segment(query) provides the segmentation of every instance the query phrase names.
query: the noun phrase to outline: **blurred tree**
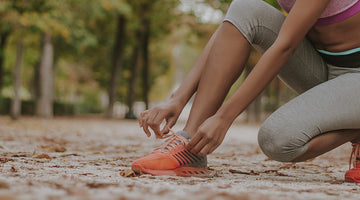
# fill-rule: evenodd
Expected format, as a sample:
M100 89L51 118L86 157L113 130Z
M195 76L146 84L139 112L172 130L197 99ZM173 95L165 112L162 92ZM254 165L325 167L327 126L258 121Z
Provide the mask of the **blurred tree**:
M9 37L12 31L13 26L16 22L17 15L16 14L17 12L12 8L10 0L5 0L7 1L2 1L0 5L0 16L2 20L0 22L0 94L1 96L1 91L3 87L4 70L5 52L5 48Z
M142 47L142 63L143 61L142 76L143 100L145 104L145 109L149 109L149 94L150 90L149 81L149 74L150 68L149 70L150 65L149 60L149 53L150 33L150 27L151 29L150 19L146 18L143 18L141 23L143 27Z
M21 38L20 38L17 43L16 56L16 63L14 69L14 96L12 100L11 109L11 118L15 120L18 119L21 113L21 109L20 90L19 92L21 85L21 75L23 59L23 42Z
M185 13L179 9L180 0L153 1L145 0L107 0L89 1L67 0L1 0L0 5L0 15L2 19L0 23L0 88L5 84L3 94L9 96L14 94L8 92L13 78L10 74L16 64L16 52L18 37L17 25L24 27L26 31L23 36L24 58L22 98L24 98L31 81L37 82L33 88L33 96L38 102L39 108L47 104L39 101L41 92L40 88L46 85L49 91L47 108L51 107L52 98L58 101L69 101L79 106L81 112L101 112L107 96L109 101L107 112L107 116L112 116L113 106L116 101L133 105L135 101L142 100L148 108L150 102L158 101L164 98L173 87L175 70L181 69L186 73L218 24L203 23L193 12ZM232 0L204 0L197 3L207 5L224 14ZM45 56L49 62L46 77L54 78L44 85L40 73L40 67L44 65ZM274 104L275 85L265 94L271 96L270 101ZM5 74L2 70L5 46L6 53ZM271 4L275 5L276 1L272 0L266 0ZM175 50L180 50L175 59ZM49 47L53 50L45 50L45 46ZM279 93L279 97L286 93ZM104 95L107 90L109 95Z
M54 49L52 41L52 35L49 33L44 33L42 39L43 39L42 50L39 67L37 72L38 72L39 87L38 91L39 91L38 97L36 103L36 115L42 117L48 118L53 116L53 105L54 75L53 71L54 53Z
M5 47L9 36L11 31L10 28L5 28L1 28L0 39L0 94L1 96L1 91L3 87L4 67L5 51ZM4 26L2 25L0 25L2 27Z
M129 108L129 112L126 114L127 118L134 118L132 107L137 96L140 96L145 104L147 109L149 106L149 95L153 81L160 74L150 73L156 70L149 70L159 67L157 66L150 66L150 59L149 54L151 42L151 39L161 38L168 34L172 31L171 28L175 28L172 25L176 18L181 16L176 12L179 1L177 0L167 0L166 2L158 0L153 1L139 0L128 2L133 8L133 16L134 14L139 24L136 30L136 36L137 40L136 42L139 46L135 45L133 56L132 59L140 59L140 61L131 61L131 74L129 84L127 104ZM140 74L142 82L141 86L142 90L140 95L137 95L135 87L136 83L137 70L138 66L134 65L133 63L141 64L142 73ZM163 74L166 68L161 70ZM138 54L134 51L139 51Z
M120 74L121 67L123 63L123 52L125 40L125 29L126 19L124 15L119 14L117 17L117 31L115 37L114 47L112 59L111 75L108 94L109 96L109 101L106 115L109 119L113 117L114 105L117 99L117 92L119 84Z
M5 36L9 33L9 30L21 27L28 30L25 34L22 35L17 44L17 57L14 84L15 95L14 100L15 102L19 101L18 91L21 84L20 77L21 67L20 69L21 64L20 60L22 56L22 51L23 47L22 40L28 36L30 32L37 33L43 33L44 37L44 46L42 56L39 63L39 87L39 96L37 105L37 113L42 116L52 116L52 96L53 86L52 88L53 76L52 72L53 64L53 49L51 41L51 37L53 34L67 37L68 31L66 27L62 22L60 18L70 12L64 9L64 5L69 1L63 1L59 2L57 1L35 0L31 1L23 0L11 0L6 1L2 1L0 5L0 14L4 15L2 23L7 25L1 25L1 30ZM16 102L12 105L19 105Z
M81 32L86 33L81 37L85 41L94 41L93 43L85 42L81 45L72 45L64 46L64 52L69 52L69 49L73 48L71 56L77 62L86 64L93 74L93 78L99 83L101 89L108 90L108 104L106 112L106 117L113 117L113 108L118 97L119 88L124 88L124 82L123 77L120 72L127 70L123 67L125 58L126 60L128 55L124 50L129 41L126 22L131 14L131 9L125 1L126 0L101 0L99 1L83 1L74 6L76 8L78 15L77 19L83 19L81 21L85 28ZM90 99L84 99L85 102Z
M131 61L131 65L130 77L128 85L128 92L127 101L128 111L125 116L126 119L136 119L136 117L133 111L133 107L136 96L136 83L138 70L138 66L139 56L141 44L141 40L140 40L134 45ZM141 30L137 30L139 31L136 34L136 38L141 38L143 33L142 34Z

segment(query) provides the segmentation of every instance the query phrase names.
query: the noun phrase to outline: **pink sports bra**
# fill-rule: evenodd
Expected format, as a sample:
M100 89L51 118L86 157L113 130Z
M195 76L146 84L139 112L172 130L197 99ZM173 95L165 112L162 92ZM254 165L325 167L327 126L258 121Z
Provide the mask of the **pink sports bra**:
M318 20L315 25L321 26L322 25L327 25L335 23L346 19L354 15L358 12L360 11L360 0L331 0ZM296 0L277 0L281 7L287 12L289 12L293 6Z

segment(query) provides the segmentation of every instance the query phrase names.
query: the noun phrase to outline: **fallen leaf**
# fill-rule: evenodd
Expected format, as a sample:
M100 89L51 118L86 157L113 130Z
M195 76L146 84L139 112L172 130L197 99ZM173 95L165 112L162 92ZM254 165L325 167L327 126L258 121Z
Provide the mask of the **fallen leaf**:
M259 175L259 173L255 172L252 170L251 170L248 172L238 170L230 169L229 168L229 172L234 173L240 174L253 175Z
M5 163L11 161L13 161L13 159L5 158L0 158L0 163Z
M16 155L12 155L12 157L29 157L25 154L14 154Z
M65 152L66 150L66 148L62 146L57 146L59 147L55 147L54 150L56 152Z
M15 197L4 194L1 194L0 197L1 200L17 200L17 198Z
M12 172L17 172L18 171L13 165L10 170Z
M35 158L44 159L52 159L49 155L44 153L45 154L41 154L35 157Z
M136 173L136 172L130 169L126 169L128 170L122 170L120 171L120 175L124 177L136 177L142 175L141 171L140 173Z
M290 164L285 164L278 169L289 169L295 167L295 164L297 163L288 163Z
M62 146L45 145L41 145L40 148L42 148L44 151L49 152L65 152L66 150L66 148Z
M342 184L345 182L341 180L333 180L335 181L331 181L330 184Z
M2 180L0 180L0 189L9 189L10 187L8 183Z
M72 153L70 154L66 154L59 156L61 157L74 156L80 156L80 155L76 153Z
M102 188L116 185L118 184L108 183L100 183L93 182L85 184L90 188Z

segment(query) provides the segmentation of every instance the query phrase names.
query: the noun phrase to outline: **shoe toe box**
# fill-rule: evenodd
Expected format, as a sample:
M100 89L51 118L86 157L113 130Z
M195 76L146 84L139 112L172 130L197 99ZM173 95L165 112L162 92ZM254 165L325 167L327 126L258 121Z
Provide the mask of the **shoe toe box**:
M152 153L147 156L140 158L136 160L132 163L132 169L138 169L142 170L142 171L147 169L154 170L170 170L179 167L179 163L173 158L165 154L161 153Z

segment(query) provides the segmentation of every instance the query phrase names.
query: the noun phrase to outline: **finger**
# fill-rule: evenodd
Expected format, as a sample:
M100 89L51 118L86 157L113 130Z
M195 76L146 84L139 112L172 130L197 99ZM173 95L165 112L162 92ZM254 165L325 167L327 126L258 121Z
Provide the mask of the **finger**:
M151 133L147 125L142 127L144 128L143 129L147 136L148 137L152 136L151 135Z
M187 144L186 148L189 150L193 150L191 149L200 141L202 136L199 134L195 134L190 140L191 141Z
M144 119L146 119L147 113L147 111L143 111L140 115L139 122L140 127L142 127L144 123Z
M163 137L163 133L160 130L160 126L162 122L164 119L164 115L159 113L160 114L157 114L154 118L152 122L152 126L151 126L154 131L157 136L158 134L161 138Z
M171 127L172 128L174 126L177 120L175 117L170 118L169 120L167 120L166 124L161 131L162 135L169 133Z
M209 143L203 147L199 152L198 155L200 156L204 156L210 153L210 149L212 149L214 145L211 143Z
M143 120L141 116L138 120L139 126L142 127L142 120Z
M155 119L158 114L158 113L155 114L150 117L152 118L147 119L146 123L147 123L154 132L155 137L158 138L162 138L160 134L159 135L160 129L160 125L156 123L158 122L155 121Z
M218 144L213 146L212 145L212 149L211 147L207 153L208 154L210 154L216 150L216 149L219 145Z
M195 154L198 154L204 147L205 146L208 144L208 140L206 140L203 136L200 141L196 143L192 149L190 151Z
M141 118L140 122L141 120L140 125L141 123L140 127L142 127L144 131L148 138L149 137L151 136L151 133L148 128L148 123L147 125L146 121L148 117L148 113L144 111L144 112L141 113Z
M145 121L142 127L148 138L149 137L151 136L151 132L149 130L148 125Z
M160 127L157 125L150 125L151 129L153 130L156 137L158 138L162 138L162 135L160 133Z
M165 125L161 131L160 130L161 135L164 135L169 133L170 129L169 127Z

